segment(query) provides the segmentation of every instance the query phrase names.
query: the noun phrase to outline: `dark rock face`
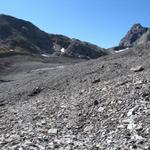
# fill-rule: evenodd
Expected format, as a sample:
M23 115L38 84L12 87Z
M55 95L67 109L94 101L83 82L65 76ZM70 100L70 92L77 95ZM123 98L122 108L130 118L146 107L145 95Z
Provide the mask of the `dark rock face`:
M52 40L54 52L54 55L65 56L76 58L86 58L84 59L94 58L92 59L96 58L109 54L109 52L104 49L97 46L93 44L86 42L81 41L77 39L71 39L65 36L61 35L49 34L51 40Z
M132 47L140 44L144 44L150 41L150 29L142 26L143 25L138 24L134 24L131 29L130 29L126 35L121 41L119 45L119 47L124 47L124 48L128 47Z
M97 58L101 56L106 55L106 51L104 49L100 49L102 50L100 51L99 47L95 45L91 45L91 44L86 42L82 42L78 40L74 39L71 43L66 50L66 53L63 55L67 55L71 57L87 58Z
M107 52L103 49L99 47L89 43L80 41L75 39L72 39L62 35L49 34L41 30L31 23L30 22L15 18L10 16L4 15L0 15L0 53L4 52L2 53L8 52L11 50L18 53L33 54L42 54L44 53L55 56L63 56L79 58L97 58L99 57L107 54Z
M50 42L48 34L42 31L32 24L32 23L25 21L9 16L4 15L0 15L0 39L1 47L5 48L6 49L18 49L18 51L24 50L30 52L38 53L43 50L47 52L52 53L52 48L51 50L52 45L51 40Z

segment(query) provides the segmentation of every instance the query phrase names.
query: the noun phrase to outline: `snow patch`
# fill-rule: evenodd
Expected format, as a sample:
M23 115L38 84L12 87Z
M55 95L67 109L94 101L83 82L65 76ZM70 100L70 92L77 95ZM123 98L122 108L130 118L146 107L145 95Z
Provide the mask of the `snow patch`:
M49 55L45 54L40 55L44 57L49 57Z
M56 47L57 46L53 45L53 48L56 49Z
M41 68L33 70L30 72L37 72L42 71L46 71L56 69L54 68Z
M61 52L64 53L65 53L65 48L61 48Z
M11 49L8 51L12 52L15 50Z
M123 49L120 50L114 52L116 53L119 53L127 50L130 48L127 48Z
M48 68L49 67L45 68L41 68L33 70L30 72L35 72L46 71L58 69L63 69L65 67L63 66L56 66L58 67L54 67Z
M63 69L65 67L63 66L58 66L55 68L59 69Z

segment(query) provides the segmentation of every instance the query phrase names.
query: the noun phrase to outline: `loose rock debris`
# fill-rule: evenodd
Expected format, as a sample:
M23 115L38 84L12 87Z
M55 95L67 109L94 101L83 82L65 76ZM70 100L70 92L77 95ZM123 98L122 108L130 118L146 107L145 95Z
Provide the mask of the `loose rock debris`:
M39 75L35 72L30 73L17 73L17 80L15 75L11 75L11 79L14 81L0 84L0 149L3 150L21 150L25 149L44 150L109 150L150 150L150 93L150 70L148 66L150 66L150 55L144 54L145 50L149 52L150 49L142 48L143 54L139 60L137 54L139 49L131 49L132 55L130 55L130 51L123 54L120 53L100 59L69 66L62 69L50 70L45 71ZM130 71L131 66L140 66L141 63L145 69L139 72ZM116 62L122 65L117 69L114 68ZM105 67L101 70L98 68L105 63ZM100 79L97 84L92 83L96 79Z

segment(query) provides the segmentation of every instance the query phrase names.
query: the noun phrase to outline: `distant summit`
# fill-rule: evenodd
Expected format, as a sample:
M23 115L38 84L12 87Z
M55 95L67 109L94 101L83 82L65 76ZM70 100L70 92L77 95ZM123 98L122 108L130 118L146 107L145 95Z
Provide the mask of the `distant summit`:
M72 39L62 35L49 34L41 30L30 22L19 19L16 18L11 16L5 15L1 14L3 15L0 15L0 54L21 54L49 56L63 56L77 58L86 58L84 59L97 58L107 54L106 50L95 45L75 39Z
M122 47L132 47L140 44L144 44L150 41L150 29L146 27L144 27L140 24L134 24L131 28L127 33L124 38L120 41L119 46Z
M117 51L123 50L123 51L131 47L134 47L142 44L143 45L148 44L150 41L150 28L146 27L143 27L141 24L137 23L138 24L134 24L130 29L125 36L125 37L122 38L118 46L113 47L108 50L112 50Z

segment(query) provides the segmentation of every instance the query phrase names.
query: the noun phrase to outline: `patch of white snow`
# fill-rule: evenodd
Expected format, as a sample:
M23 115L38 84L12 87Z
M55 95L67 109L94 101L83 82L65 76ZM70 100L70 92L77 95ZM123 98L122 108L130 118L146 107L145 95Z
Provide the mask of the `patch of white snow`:
M65 53L65 48L61 48L61 52L64 53Z
M64 66L58 66L55 68L60 69L64 68Z
M49 57L49 55L45 54L40 55L44 57Z
M123 49L120 50L114 52L116 53L119 53L127 50L130 48L127 48Z

